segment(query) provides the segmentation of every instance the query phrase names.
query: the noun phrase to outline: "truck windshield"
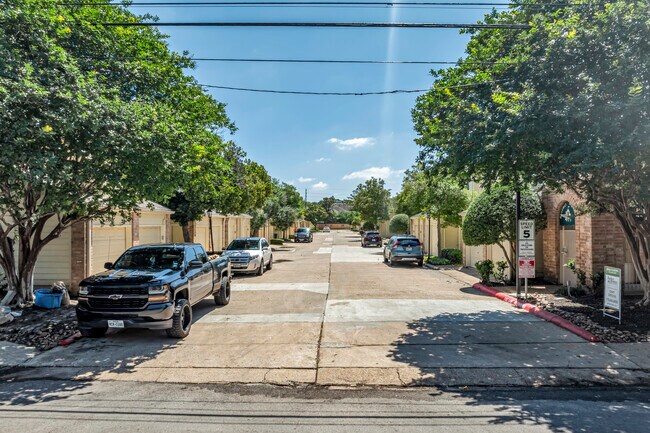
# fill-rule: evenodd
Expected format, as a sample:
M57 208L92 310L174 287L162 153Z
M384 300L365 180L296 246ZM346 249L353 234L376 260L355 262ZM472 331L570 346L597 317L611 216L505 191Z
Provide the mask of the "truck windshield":
M306 228L298 228L297 233L304 233L308 232L308 229Z
M183 263L183 249L179 248L140 248L126 251L117 261L113 266L114 269L167 269L178 270L182 269Z
M231 242L225 250L250 250L259 248L259 240L236 239Z

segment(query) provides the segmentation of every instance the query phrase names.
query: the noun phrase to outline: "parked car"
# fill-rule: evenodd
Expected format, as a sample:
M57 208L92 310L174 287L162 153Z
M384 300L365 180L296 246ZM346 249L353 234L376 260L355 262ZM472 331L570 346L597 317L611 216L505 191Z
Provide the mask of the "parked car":
M135 246L125 251L114 263L105 263L106 271L89 277L80 282L79 295L76 311L80 333L87 337L101 337L110 328L132 328L165 329L169 337L184 338L189 334L192 324L192 306L208 296L213 296L217 305L227 305L230 301L230 287L231 275L230 260L226 257L208 257L202 245L189 243Z
M423 266L424 260L424 255L422 245L418 238L412 235L406 235L402 236L392 236L384 245L383 255L384 261L390 263L391 266L398 262L402 262L406 261L411 262L416 262L418 266Z
M294 237L294 242L313 242L313 233L312 233L310 228L302 227L296 230Z
M273 265L273 256L271 248L266 238L254 237L248 238L238 238L232 241L223 252L223 255L230 259L232 270L235 273L255 273L261 276L265 270L271 270Z
M322 231L328 233L330 232L330 228L329 226L325 226Z
M371 245L381 247L382 245L382 238L380 233L376 231L367 231L362 237L361 242L361 246L365 248L366 247Z

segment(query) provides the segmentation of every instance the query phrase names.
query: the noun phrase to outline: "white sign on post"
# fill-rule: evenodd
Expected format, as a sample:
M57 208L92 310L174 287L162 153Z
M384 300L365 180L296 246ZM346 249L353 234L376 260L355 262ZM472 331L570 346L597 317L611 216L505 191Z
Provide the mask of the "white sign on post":
M618 319L620 325L621 321L621 269L607 266L604 269L605 278L604 305L603 314L606 316ZM615 310L618 312L618 316L614 316L606 312L607 309Z
M535 278L535 257L519 257L519 278Z
M535 224L534 220L519 220L519 234L518 238L519 246L518 257L535 257Z

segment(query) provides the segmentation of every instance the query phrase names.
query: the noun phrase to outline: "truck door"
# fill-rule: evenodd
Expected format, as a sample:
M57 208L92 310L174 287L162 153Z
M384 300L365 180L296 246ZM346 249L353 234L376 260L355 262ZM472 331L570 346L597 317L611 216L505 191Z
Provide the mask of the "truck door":
M197 259L204 263L201 269L201 273L199 277L201 290L198 292L196 300L197 302L212 293L213 285L213 268L211 263L209 262L207 254L202 247L194 247L197 257Z

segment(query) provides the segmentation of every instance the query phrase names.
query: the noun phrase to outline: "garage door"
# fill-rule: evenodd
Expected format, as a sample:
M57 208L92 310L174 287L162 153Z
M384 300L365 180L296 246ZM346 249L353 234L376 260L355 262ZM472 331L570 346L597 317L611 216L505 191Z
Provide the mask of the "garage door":
M127 249L126 228L122 227L97 227L92 229L92 250L91 273L98 273L104 271L104 263L109 262L113 262Z
M140 226L140 245L149 244L162 243L161 227L159 226Z

